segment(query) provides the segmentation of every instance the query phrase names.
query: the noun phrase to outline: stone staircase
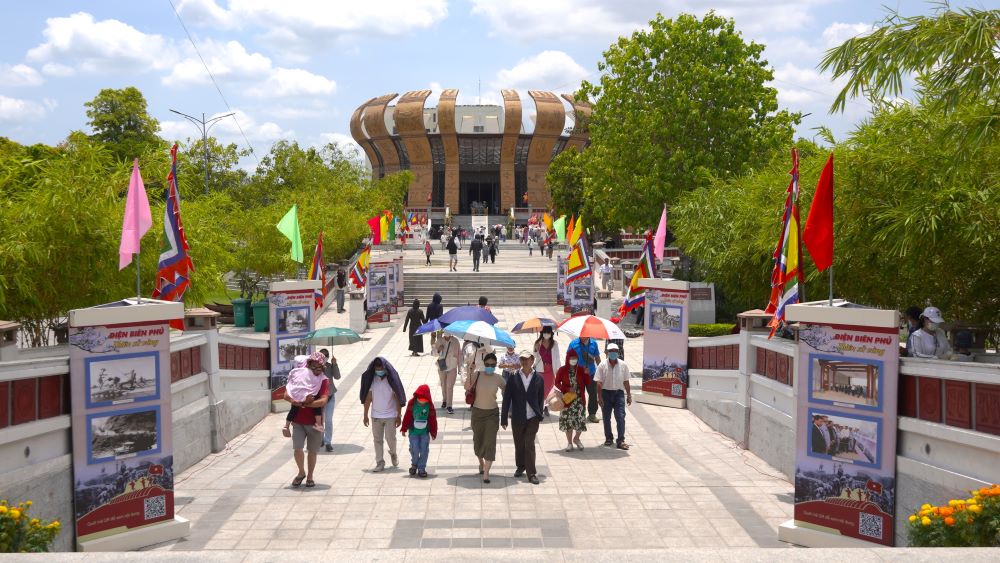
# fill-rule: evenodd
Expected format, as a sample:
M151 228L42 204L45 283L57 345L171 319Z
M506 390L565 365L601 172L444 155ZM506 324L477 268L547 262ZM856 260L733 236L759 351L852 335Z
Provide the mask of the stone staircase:
M552 306L556 304L556 272L489 272L489 266L483 266L480 272L424 272L408 270L404 278L404 288L407 304L411 303L414 298L419 299L422 305L430 303L434 293L441 293L445 307L451 307L476 304L480 296L487 296L490 306Z

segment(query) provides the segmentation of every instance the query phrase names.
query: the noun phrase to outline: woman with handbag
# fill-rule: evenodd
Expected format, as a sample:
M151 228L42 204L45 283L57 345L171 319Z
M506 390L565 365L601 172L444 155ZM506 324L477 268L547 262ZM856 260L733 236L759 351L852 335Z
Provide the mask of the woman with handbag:
M464 385L466 392L466 403L471 405L471 424L474 450L479 462L479 472L482 476L482 483L490 483L490 469L495 459L497 434L499 430L499 418L500 410L497 404L497 392L505 387L505 381L497 369L497 356L491 352L483 358L483 369L470 374L466 379Z
M443 333L433 346L432 351L438 357L436 361L442 393L443 400L441 408L447 410L448 414L454 414L453 401L454 388L461 356L461 344L457 338L448 333Z
M553 393L562 392L564 407L560 413L559 422L559 429L565 433L567 441L566 452L572 452L575 444L577 449L584 450L581 438L582 432L587 430L586 409L586 390L591 381L588 370L578 364L578 355L574 349L570 349L566 354L567 365L562 366L556 374Z
M544 382L544 396L548 397L554 385L555 377L561 366L560 348L554 337L554 332L552 326L544 326L534 344L536 362L534 368L542 377ZM547 405L543 408L545 417L549 417L549 409Z

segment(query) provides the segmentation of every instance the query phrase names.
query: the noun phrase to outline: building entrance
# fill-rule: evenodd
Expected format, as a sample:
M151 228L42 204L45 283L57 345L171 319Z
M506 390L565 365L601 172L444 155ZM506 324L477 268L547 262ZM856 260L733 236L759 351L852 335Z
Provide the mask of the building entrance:
M460 199L460 214L499 214L499 195L500 191L499 180L499 172L464 172L460 172L460 187L459 191Z

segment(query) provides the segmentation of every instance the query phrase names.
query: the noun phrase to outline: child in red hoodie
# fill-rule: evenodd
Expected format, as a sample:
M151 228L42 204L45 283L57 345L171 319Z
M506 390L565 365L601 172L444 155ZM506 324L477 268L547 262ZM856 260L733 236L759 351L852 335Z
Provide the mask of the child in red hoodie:
M429 386L425 384L419 386L414 393L413 397L407 405L405 413L401 426L401 433L404 437L409 430L409 448L411 455L411 466L408 473L412 476L417 475L422 478L427 477L426 466L428 458L430 440L436 438L437 427L435 410Z

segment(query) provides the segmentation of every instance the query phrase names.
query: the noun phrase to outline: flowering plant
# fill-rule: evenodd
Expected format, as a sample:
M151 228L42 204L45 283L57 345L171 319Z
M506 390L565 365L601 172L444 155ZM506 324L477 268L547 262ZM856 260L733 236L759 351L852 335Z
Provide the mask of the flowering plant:
M31 517L28 513L32 505L31 501L19 503L15 506L10 504L5 500L0 500L0 553L45 552L49 550L50 545L59 532L61 525L57 520L50 522L44 522L36 518Z
M909 516L908 533L910 544L917 547L1000 547L1000 485L993 485L972 492L972 498L950 500L946 505L936 506L925 504L916 513Z

